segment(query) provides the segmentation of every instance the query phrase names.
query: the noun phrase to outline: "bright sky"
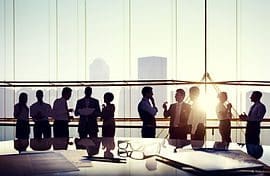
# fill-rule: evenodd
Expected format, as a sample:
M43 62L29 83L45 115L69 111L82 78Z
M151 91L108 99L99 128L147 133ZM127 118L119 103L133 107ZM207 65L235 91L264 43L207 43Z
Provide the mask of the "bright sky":
M109 80L115 80L138 79L137 62L138 57L158 56L167 58L167 71L168 79L192 80L199 81L204 72L204 0L131 0L130 6L127 0L86 0L86 7L85 0L58 0L58 10L56 11L56 0L15 0L15 21L13 21L13 5L11 0L0 0L0 80L89 80L89 68L96 58L102 58L109 68ZM236 0L208 0L208 41L207 50L208 54L207 67L208 71L216 81L229 80L268 80L270 37L270 0L238 0L236 5ZM224 89L229 91L232 99L237 99L238 90L231 90L225 86ZM211 98L217 100L214 92ZM268 88L258 88L267 92ZM16 57L13 63L13 53ZM249 87L241 89L247 91ZM13 33L15 37L13 44ZM103 74L99 72L95 74Z

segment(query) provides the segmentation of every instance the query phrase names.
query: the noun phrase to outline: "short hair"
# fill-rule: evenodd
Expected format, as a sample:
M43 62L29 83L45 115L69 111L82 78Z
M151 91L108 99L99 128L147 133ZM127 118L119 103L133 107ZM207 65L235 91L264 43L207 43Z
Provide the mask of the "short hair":
M253 93L251 94L254 94L259 100L262 96L262 92L258 91L253 91Z
M41 90L37 90L36 93L36 97L43 97L43 91Z
M143 96L144 97L145 97L147 93L151 93L153 88L151 87L146 86L145 88L144 86L141 92Z
M223 95L227 98L227 92L219 92L218 95L219 98L222 94Z
M88 86L88 87L85 88L85 95L87 96L91 96L92 92L92 88Z
M177 88L176 93L181 93L179 94L185 95L185 91L182 89L178 89Z
M71 94L72 90L72 89L68 87L64 87L62 91L62 96L64 96L70 94Z
M19 103L23 103L27 102L27 96L28 98L27 93L23 92L21 94L20 92L19 99Z
M194 86L189 89L189 93L191 94L198 93L196 94L200 93L200 91L199 87L195 86Z
M114 95L110 92L106 92L104 95L104 100L109 100L107 101L112 102L114 98Z

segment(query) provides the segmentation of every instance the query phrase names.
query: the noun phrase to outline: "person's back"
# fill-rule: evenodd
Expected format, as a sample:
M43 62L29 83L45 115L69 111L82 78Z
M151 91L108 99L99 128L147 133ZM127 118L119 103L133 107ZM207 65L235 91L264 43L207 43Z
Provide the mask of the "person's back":
M105 105L103 104L102 112L101 113L101 120L103 120L102 131L102 136L105 137L114 137L115 133L115 123L114 119L115 105L110 103L113 101L114 97L112 93L108 92L104 94L104 99Z
M91 97L92 92L92 88L90 87L86 87L85 90L85 97L82 98L77 101L75 110L75 114L76 116L80 116L78 131L80 138L86 138L89 134L89 137L97 137L98 129L97 118L100 114L100 112L99 101L96 99Z
M18 103L14 105L14 114L13 112L14 118L18 119L17 120L16 125L16 138L21 139L28 139L29 137L30 132L29 119L29 107L28 109L26 102L27 104L27 94L25 93L21 93L19 96L19 101Z
M73 90L68 87L64 87L62 91L62 97L55 100L53 106L52 115L53 113L54 122L53 127L54 137L69 137L69 131L68 127L69 117L69 112L71 112L74 110L72 109L68 109L67 102L70 98Z
M50 138L51 136L51 128L48 119L48 117L52 115L52 109L50 105L44 102L43 101L43 91L39 90L36 93L37 101L30 106L30 115L35 123L34 126L34 138L41 138L43 133L43 136L46 138Z

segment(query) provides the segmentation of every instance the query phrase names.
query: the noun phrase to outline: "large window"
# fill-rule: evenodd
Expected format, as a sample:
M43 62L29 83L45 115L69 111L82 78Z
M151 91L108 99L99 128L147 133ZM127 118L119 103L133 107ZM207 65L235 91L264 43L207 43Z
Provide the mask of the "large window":
M205 0L69 0L0 0L0 80L5 81L65 81L82 80L97 81L160 79L200 81L206 70L214 81L237 80L268 80L268 62L270 42L270 26L268 22L270 15L270 0L207 0L207 8L205 6ZM132 87L94 87L93 96L98 98L101 105L104 92L109 91L114 93L117 110L116 117L138 117L137 110L137 104L141 97L140 92L141 87L136 86ZM263 100L268 105L269 98L268 87L234 86L228 86L220 85L218 89L228 91L230 101L239 112L248 110L249 95L251 91L257 89L263 91L265 96ZM0 117L12 117L13 106L16 101L20 92L25 90L29 95L29 106L35 99L34 93L37 88L1 88L0 89ZM174 101L174 90L181 86L154 86L154 93L156 97L159 110L158 116L162 118L162 104L165 100L170 103ZM216 101L216 87L209 85L206 89L201 85L202 93L206 93L208 118L216 118L214 108ZM44 88L47 102L52 103L54 99L60 95L60 89L54 88ZM74 87L74 92L69 106L74 106L77 99L83 96L83 87ZM207 24L205 20L205 13L207 9ZM188 92L189 84L183 88ZM207 54L205 59L205 47Z

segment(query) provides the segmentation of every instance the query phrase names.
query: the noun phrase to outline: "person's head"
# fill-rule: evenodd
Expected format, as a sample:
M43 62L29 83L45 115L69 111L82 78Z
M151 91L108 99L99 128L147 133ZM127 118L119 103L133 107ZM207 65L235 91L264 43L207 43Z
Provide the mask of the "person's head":
M260 100L262 96L262 92L258 91L253 91L250 98L252 102L256 102L260 101Z
M20 92L19 99L19 103L22 104L26 104L27 102L27 100L28 98L26 93L22 92L21 94Z
M152 87L143 87L142 91L141 92L144 98L151 98L153 95Z
M66 99L67 100L69 100L71 96L72 90L72 89L68 87L64 87L62 91L62 97Z
M92 93L92 88L90 87L86 87L85 90L85 96L87 97L91 97Z
M114 98L114 95L110 92L108 92L104 94L104 102L107 103L107 104L112 102Z
M196 86L194 86L189 89L190 98L192 101L196 100L199 96L200 92L200 89Z
M227 101L227 93L225 92L221 92L218 94L218 98L221 103L223 103Z
M36 93L36 97L38 101L42 101L43 97L43 91L41 90L37 90Z
M184 100L185 96L185 91L182 89L177 89L176 92L175 96L175 100L178 102L182 102Z

